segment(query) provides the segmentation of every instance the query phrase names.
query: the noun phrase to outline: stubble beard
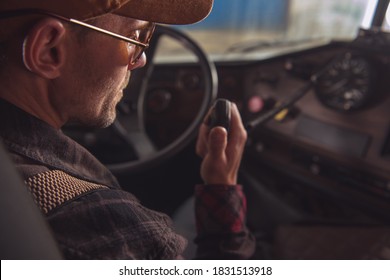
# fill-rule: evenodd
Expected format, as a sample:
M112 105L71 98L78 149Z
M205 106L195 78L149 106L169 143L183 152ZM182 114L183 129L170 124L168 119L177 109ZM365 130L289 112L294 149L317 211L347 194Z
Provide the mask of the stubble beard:
M103 103L99 107L98 113L97 110L98 105L90 103L88 108L86 108L82 117L79 117L78 122L85 126L97 128L105 128L111 125L115 121L116 117L116 109L117 105L123 97L123 91L127 86L129 82L130 78L130 72L128 71L123 82L119 88L109 83L105 85L101 85L100 91L105 93ZM88 98L90 100L94 100L96 97L93 91Z

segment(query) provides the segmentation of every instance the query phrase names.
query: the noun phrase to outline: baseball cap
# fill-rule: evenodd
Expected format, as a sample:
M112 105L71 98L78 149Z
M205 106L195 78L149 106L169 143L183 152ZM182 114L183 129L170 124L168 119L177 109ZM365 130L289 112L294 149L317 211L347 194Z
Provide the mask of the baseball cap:
M136 19L166 24L190 24L198 22L207 17L211 10L213 5L213 0L65 0L0 0L0 14L6 12L22 9L35 9L48 11L68 18L73 18L79 20L84 20L94 18L104 14L111 13ZM12 21L5 20L0 21L0 38L9 35L12 31L14 26L18 26L18 18Z
M108 13L112 13L141 20L170 24L189 24L197 22L205 18L210 12L213 4L213 0L65 0L0 0L0 13L6 11L21 9L37 9L44 10L61 15L66 17L73 18L80 20L84 20Z

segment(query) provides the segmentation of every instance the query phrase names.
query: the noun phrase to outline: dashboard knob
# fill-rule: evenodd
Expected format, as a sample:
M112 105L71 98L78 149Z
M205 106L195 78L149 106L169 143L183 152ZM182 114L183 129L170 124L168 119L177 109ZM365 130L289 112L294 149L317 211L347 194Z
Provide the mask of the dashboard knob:
M146 107L147 105L147 110L153 113L161 113L168 109L171 103L172 98L172 94L170 91L163 89L156 89L149 93L147 100Z

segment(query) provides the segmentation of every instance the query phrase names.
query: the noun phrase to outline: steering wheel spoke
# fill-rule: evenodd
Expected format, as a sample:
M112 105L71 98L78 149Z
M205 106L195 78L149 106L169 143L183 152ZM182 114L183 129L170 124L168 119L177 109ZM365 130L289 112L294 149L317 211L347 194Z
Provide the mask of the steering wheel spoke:
M151 141L151 140L144 131L131 129L133 130L128 131L117 119L113 124L113 128L117 133L133 150L138 160L148 158L153 156L157 151L156 147ZM128 126L133 128L136 126Z

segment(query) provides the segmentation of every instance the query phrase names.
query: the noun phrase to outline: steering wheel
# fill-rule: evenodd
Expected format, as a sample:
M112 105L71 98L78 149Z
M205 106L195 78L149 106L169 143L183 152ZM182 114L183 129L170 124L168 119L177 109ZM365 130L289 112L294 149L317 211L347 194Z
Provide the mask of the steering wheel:
M105 164L115 174L120 174L126 172L138 172L147 169L172 157L184 148L195 136L202 121L217 93L217 75L215 67L195 41L180 31L166 26L157 26L149 48L146 54L149 62L145 67L138 69L132 73L131 81L125 93L123 99L118 106L118 113L117 118L112 126L113 130L127 145L133 152L136 159L118 163ZM157 147L148 134L145 125L145 111L146 97L149 89L148 85L154 69L156 52L162 41L166 36L172 39L194 54L197 59L196 65L201 69L201 78L204 92L199 111L188 127L174 140L163 147Z

